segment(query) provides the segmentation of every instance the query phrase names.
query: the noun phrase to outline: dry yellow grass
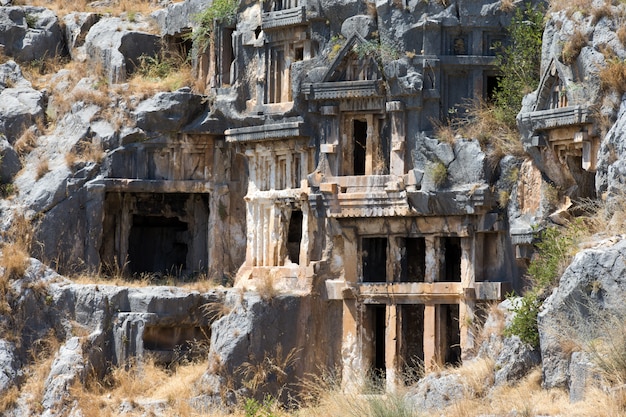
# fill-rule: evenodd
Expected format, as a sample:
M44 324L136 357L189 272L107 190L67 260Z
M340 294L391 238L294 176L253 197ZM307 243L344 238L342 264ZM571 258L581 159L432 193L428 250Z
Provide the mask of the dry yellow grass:
M562 55L562 59L565 64L569 65L573 64L579 55L583 47L587 45L588 41L588 37L577 28L565 44L563 48Z
M94 7L92 1L88 0L14 0L13 5L25 5L45 7L55 11L58 15L63 16L69 13L76 12L103 12L110 13L114 15L131 12L140 13L147 15L153 11L159 8L158 2L151 0L116 0L106 4L106 6L98 7Z
M56 353L60 347L60 343L52 330L46 336L35 341L30 348L31 363L26 368L26 380L20 388L21 395L27 395L31 397L30 404L35 408L31 411L38 413L42 413L41 401L43 397L46 379L49 373Z
M104 152L100 143L82 142L76 145L77 150L70 152L65 155L65 160L68 167L71 168L77 164L83 162L93 162L100 163L105 156L105 152Z
M14 148L20 157L24 156L35 148L37 144L37 130L32 127L25 130L22 135L18 138L14 145Z
M35 175L36 180L38 180L42 178L45 174L49 172L49 164L48 160L43 157L39 161L36 168L36 177Z

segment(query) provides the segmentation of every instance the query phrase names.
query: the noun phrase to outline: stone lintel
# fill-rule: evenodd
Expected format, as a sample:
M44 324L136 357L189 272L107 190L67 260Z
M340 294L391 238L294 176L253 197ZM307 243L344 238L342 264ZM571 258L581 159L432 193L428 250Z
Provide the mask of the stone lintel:
M386 111L389 112L399 112L404 111L404 103L400 101L392 101L386 103Z
M306 8L304 6L283 10L268 12L262 14L262 30L275 29L279 29L290 26L306 24Z
M156 180L134 179L122 179L108 178L96 182L105 185L107 192L148 193L210 193L215 189L211 183L203 181L183 180L179 181L171 180Z
M361 283L357 285L359 297L365 298L373 300L400 297L412 300L416 303L431 302L436 302L440 300L458 299L464 296L464 289L462 284L457 282L434 282L432 283L420 282L418 283Z
M503 300L506 296L506 294L511 292L512 287L510 282L474 282L474 288L476 300L491 301L499 301Z
M301 137L307 137L304 131L304 122L298 121L294 122L278 123L246 127L241 128L229 129L225 131L226 141L230 143L235 142L255 142L277 140Z
M382 80L361 80L359 81L346 81L324 82L308 84L302 85L308 100L326 100L345 99L383 97L385 90L384 84Z

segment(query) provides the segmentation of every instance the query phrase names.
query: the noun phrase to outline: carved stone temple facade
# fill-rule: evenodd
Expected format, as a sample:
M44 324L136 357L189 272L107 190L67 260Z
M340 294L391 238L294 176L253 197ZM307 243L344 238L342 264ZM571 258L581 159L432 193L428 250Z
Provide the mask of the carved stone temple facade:
M487 302L501 300L509 289L518 285L505 212L498 206L495 186L499 175L476 140L463 139L451 144L435 139L434 126L463 115L469 98L489 98L497 84L494 47L505 39L504 28L512 13L501 11L497 3L470 1L453 3L406 0L351 1L267 0L241 2L235 24L216 26L212 44L197 60L198 77L205 82L209 108L171 136L125 145L114 154L111 174L96 186L102 196L103 235L95 238L93 259L109 264L126 260L132 273L176 270L186 275L201 271L234 273L236 287L258 288L269 283L279 290L308 295L331 317L342 317L336 324L316 316L311 328L335 327L326 362L342 367L345 383L359 381L369 370L385 376L389 387L400 382L404 368L459 362L474 345L472 330ZM594 146L588 133L573 134L572 141L561 144L560 132L547 139L554 146L582 147L582 168L593 169L594 160L584 157L586 146Z

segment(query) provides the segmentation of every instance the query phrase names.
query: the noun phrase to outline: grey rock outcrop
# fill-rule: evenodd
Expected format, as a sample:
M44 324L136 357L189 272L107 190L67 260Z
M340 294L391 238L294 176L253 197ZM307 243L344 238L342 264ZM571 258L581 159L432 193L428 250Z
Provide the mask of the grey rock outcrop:
M445 373L441 375L436 373L431 373L419 381L414 391L407 396L408 401L418 410L440 410L451 405L455 402L463 399L465 391L462 379L458 374L450 373Z
M102 18L92 26L85 40L85 46L86 52L93 65L101 65L109 83L115 83L125 82L127 74L131 74L139 64L142 56L154 57L158 52L160 38L148 32L149 26L147 22L131 22L118 18Z
M205 110L204 100L203 96L194 94L188 89L181 89L171 93L159 93L149 99L142 101L137 107L134 113L136 118L137 127L150 132L177 132L199 115Z
M15 175L21 168L21 164L16 151L11 146L5 137L0 137L0 183L4 184L12 182L12 180Z
M626 295L626 241L619 237L601 242L593 248L578 253L561 278L559 285L552 294L544 303L538 317L543 378L544 387L567 387L569 380L570 357L564 346L564 341L573 342L583 346L588 344L595 338L616 336L610 329L614 319L624 316L623 300Z
M4 53L22 61L31 61L39 59L49 58L65 54L66 49L60 24L55 14L50 10L40 7L32 7L28 6L22 7L17 6L0 8L0 44L4 46Z
M194 24L194 18L199 13L207 6L206 1L202 0L187 0L189 1L179 2L167 5L167 7L157 10L150 15L156 22L160 29L161 35L175 35L189 30Z
M78 337L72 337L61 347L52 364L51 369L45 381L43 396L41 404L45 411L44 416L51 417L64 414L64 404L70 399L70 389L75 382L84 378L85 366L81 342Z
M531 370L536 366L540 364L541 359L539 351L535 349L523 342L516 336L505 338L502 349L495 363L496 372L495 373L495 384L500 385L514 383L520 380Z
M0 339L0 396L3 396L6 391L15 385L18 377L19 364L15 355L15 347L13 343L6 340Z
M63 19L66 42L71 58L77 60L81 60L85 59L84 43L87 35L92 26L100 19L100 15L94 13L84 12L68 13Z
M18 87L14 88L5 88L0 93L0 134L4 134L12 145L21 135L27 127L43 121L44 113L44 94L41 92L29 87Z
M268 377L256 388L263 388L262 392L252 390L251 395L263 397L263 393L269 393L286 395L302 375L302 361L296 360L301 353L298 348L302 346L301 341L303 335L298 325L298 311L302 306L303 298L296 296L276 296L269 303L256 293L241 293L235 290L228 293L224 303L231 311L212 325L212 331L209 358L217 372L209 372L202 378L213 386L215 396L219 394L219 381L230 375L237 375L236 388L250 382L251 376L242 375L240 366L245 363L255 366L279 365L268 369ZM293 357L291 361L284 362L289 356ZM298 329L298 331L285 331L285 329ZM279 368L284 364L284 370Z

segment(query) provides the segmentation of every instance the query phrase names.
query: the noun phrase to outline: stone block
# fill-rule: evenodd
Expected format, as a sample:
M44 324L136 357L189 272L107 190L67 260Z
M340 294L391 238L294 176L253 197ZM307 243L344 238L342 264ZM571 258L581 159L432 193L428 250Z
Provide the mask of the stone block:
M346 284L344 280L326 280L325 283L326 287L326 291L328 300L343 300L343 294L342 294Z
M321 153L332 154L336 153L337 144L322 144L321 143L320 148Z
M338 187L337 183L321 183L320 186L320 191L324 193L338 194Z

